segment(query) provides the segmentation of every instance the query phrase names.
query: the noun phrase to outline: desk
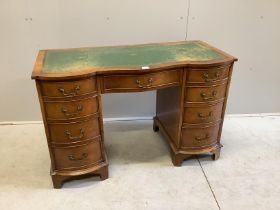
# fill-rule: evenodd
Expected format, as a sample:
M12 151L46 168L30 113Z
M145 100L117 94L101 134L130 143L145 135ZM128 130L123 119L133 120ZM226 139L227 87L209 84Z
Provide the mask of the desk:
M172 161L175 166L180 166L185 159L195 154L210 153L215 161L219 157L221 145L220 140L233 64L237 59L201 41L185 41L183 42L158 43L153 44L107 47L48 50L41 50L38 55L32 75L32 79L35 79L45 128L51 162L51 172L54 188L60 188L65 180L77 178L76 176L96 174L103 180L108 178L108 164L104 144L104 140L101 95L106 93L135 92L157 90L156 109L153 128L155 132L159 130L165 135L170 148Z

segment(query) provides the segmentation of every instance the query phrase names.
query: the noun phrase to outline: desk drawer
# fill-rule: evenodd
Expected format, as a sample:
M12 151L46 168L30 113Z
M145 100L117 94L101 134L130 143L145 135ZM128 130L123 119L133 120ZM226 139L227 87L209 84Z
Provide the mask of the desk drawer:
M186 107L185 105L184 116L183 122L185 123L192 124L206 123L213 122L220 120L222 115L223 102L217 104L206 106L201 106L197 107L188 105Z
M98 112L98 105L97 98L96 96L94 97L88 98L81 100L61 101L51 101L45 102L46 114L47 119L50 120L57 120L74 119L82 117L91 115L97 112Z
M226 93L227 83L223 83L223 84L208 86L189 86L186 88L185 95L185 100L188 102L210 102L220 100L224 98Z
M227 78L229 74L229 66L225 66L227 67L221 67L202 69L190 69L189 72L188 76L187 83L211 83L219 81Z
M66 82L54 81L42 81L40 82L41 88L41 93L44 98L44 96L51 97L70 98L72 97L79 96L91 93L96 91L97 89L96 84L96 80L93 76L93 78L90 78L82 80L64 81Z
M218 136L220 123L215 125L204 127L198 127L200 126L194 127L186 127L182 129L182 147L187 148L205 148L210 147L216 144L218 140Z
M102 161L101 145L100 141L96 140L98 141L93 141L85 145L69 147L55 147L54 146L53 151L55 158L55 165L56 169L61 170L73 170L88 167L93 165L98 164L98 162Z
M87 121L76 122L66 123L57 123L49 124L49 128L50 138L53 143L62 144L66 144L92 139L98 137L100 134L99 118L95 118Z
M128 91L126 92L141 91L151 89L159 87L165 87L180 84L182 71L180 70L168 70L170 71L166 71L154 73L149 73L138 75L120 75L104 76L104 91L107 92L113 92Z

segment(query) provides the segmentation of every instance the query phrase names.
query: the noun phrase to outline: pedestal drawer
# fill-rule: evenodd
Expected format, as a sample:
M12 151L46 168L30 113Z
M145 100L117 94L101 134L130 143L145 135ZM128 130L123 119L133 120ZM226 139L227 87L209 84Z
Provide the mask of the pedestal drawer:
M179 70L172 70L153 73L147 73L139 75L118 75L104 76L104 91L107 92L115 92L126 91L130 92L137 91L141 91L155 88L172 86L180 84L182 72L180 68Z
M53 151L55 158L55 165L56 169L61 170L73 170L90 166L97 164L102 160L101 145L100 141L93 141L85 145L69 147L55 147L54 146Z
M98 110L98 103L96 95L95 97L88 98L81 100L61 101L49 101L45 102L46 114L47 119L50 120L58 120L73 119L90 115L96 113Z
M61 81L42 81L40 82L41 88L41 93L44 98L44 96L51 97L64 97L69 98L82 95L91 93L96 91L97 90L96 83L96 78L93 77L91 78L81 80L67 81L59 82Z
M222 115L223 102L219 103L217 103L212 105L204 106L198 106L186 105L184 111L184 116L183 121L184 123L193 124L205 123L214 122L220 120Z
M218 135L220 123L214 125L202 127L196 126L198 127L184 127L182 130L182 142L181 146L185 148L206 148L216 144L218 140Z
M189 86L186 88L185 95L185 100L188 102L210 102L219 100L224 98L226 93L227 83L221 83L223 84L208 86Z
M224 67L219 67L203 69L190 69L189 72L188 76L187 83L207 83L216 82L224 79L228 77L229 71L230 66L222 66Z
M95 138L100 135L100 133L99 118L95 118L87 121L76 122L64 123L54 123L47 125L49 126L49 130L51 142L64 144L82 141Z

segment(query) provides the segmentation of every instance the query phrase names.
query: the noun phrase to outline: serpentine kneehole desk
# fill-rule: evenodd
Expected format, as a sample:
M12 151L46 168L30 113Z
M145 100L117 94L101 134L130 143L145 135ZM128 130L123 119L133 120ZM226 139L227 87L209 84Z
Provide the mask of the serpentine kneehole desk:
M38 55L32 75L32 79L35 79L40 102L51 161L51 172L54 188L61 188L64 181L82 175L97 174L103 180L108 178L108 163L105 150L104 141L101 95L107 93L133 92L157 90L156 109L156 114L153 127L154 131L162 130L170 146L172 161L175 166L180 166L185 159L195 154L210 153L215 161L219 157L221 145L220 140L233 64L237 59L201 41L185 41L183 42L161 43L138 45L71 49L41 50Z

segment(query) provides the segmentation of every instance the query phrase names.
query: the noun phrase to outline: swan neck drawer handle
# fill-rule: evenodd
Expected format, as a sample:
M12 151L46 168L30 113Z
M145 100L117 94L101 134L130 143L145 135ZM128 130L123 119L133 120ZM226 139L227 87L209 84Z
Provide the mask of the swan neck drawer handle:
M83 138L85 133L85 131L82 127L80 130L80 135L78 136L72 136L71 132L69 131L65 131L65 133L69 140L79 140Z
M79 113L83 110L83 106L82 105L78 105L77 107L77 111L75 112L69 113L67 108L63 107L61 108L61 112L67 117L71 117L81 114Z
M196 136L195 139L195 140L199 141L203 141L209 139L210 135L208 134L207 133L204 137L200 137Z
M153 78L149 78L147 82L148 83L143 83L139 80L136 80L135 82L139 88L146 88L151 87L153 82Z
M207 100L212 100L216 97L217 93L218 92L214 90L214 92L213 90L210 96L206 96L208 95L204 92L200 92L202 93L200 94L202 98L202 99L206 101Z
M209 74L208 73L204 73L202 76L202 77L205 81L206 82L212 82L218 80L220 77L221 76L219 72L216 72L214 77L213 78L209 78Z
M212 117L213 116L213 112L211 110L211 113L210 111L208 115L203 115L203 113L198 113L198 117L201 119L207 119Z
M69 160L74 161L79 161L87 158L88 156L88 154L86 153L84 153L80 156L82 157L77 158L77 157L74 156L76 155L69 155L68 158Z
M79 90L80 90L80 86L78 85L77 84L74 88L74 92L70 93L65 93L65 89L63 87L59 87L58 90L63 96L69 97L73 97L77 95Z

